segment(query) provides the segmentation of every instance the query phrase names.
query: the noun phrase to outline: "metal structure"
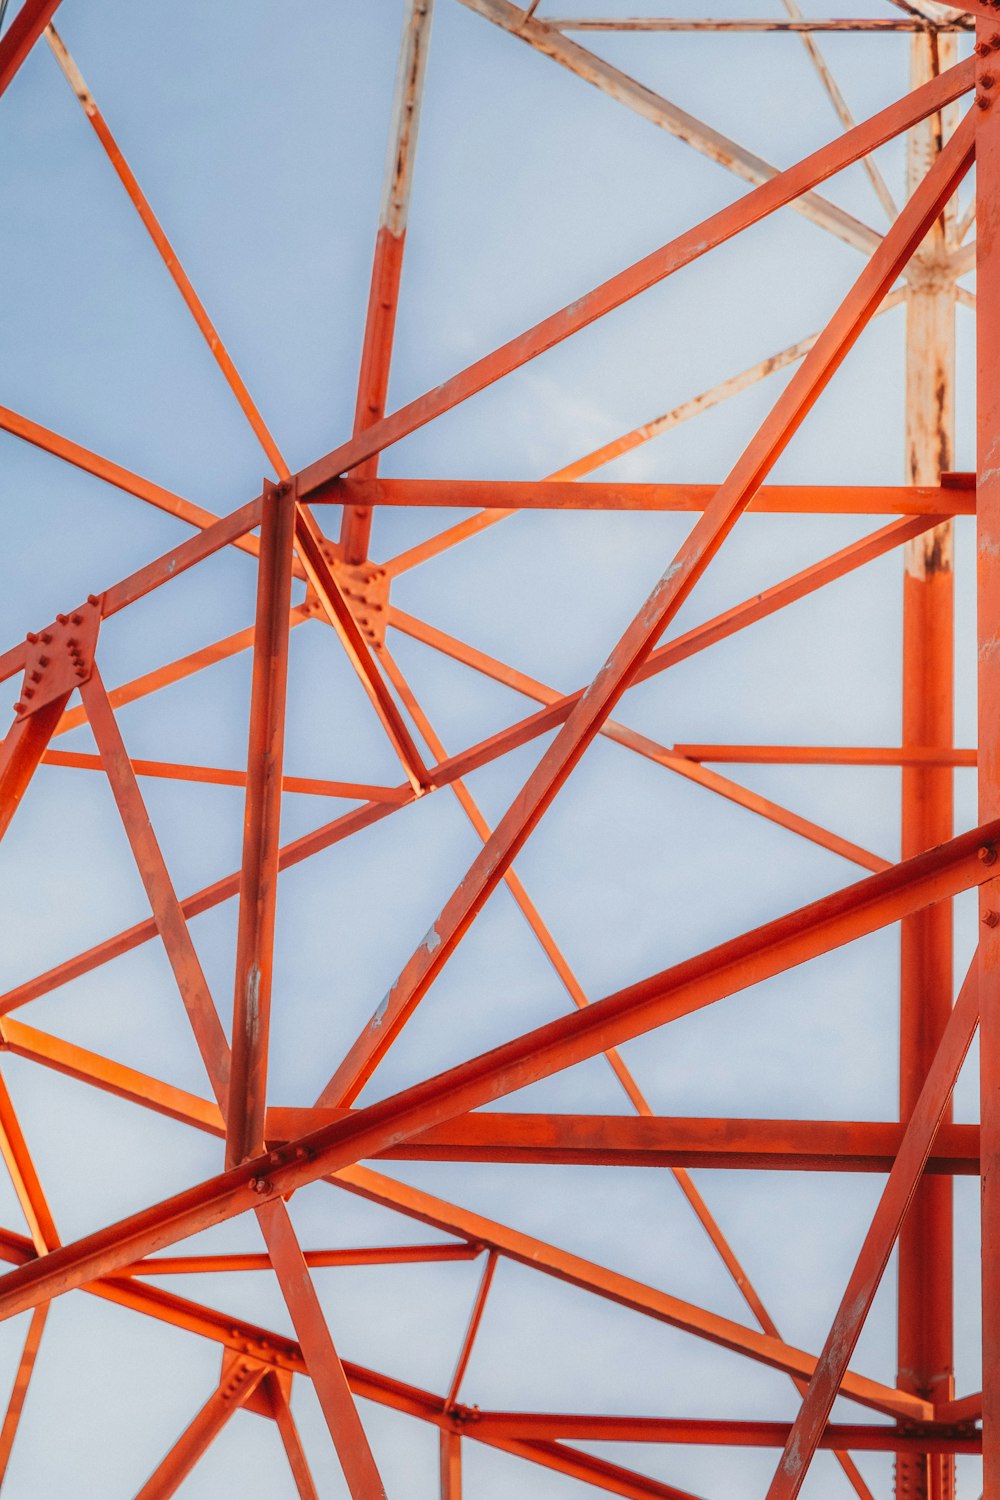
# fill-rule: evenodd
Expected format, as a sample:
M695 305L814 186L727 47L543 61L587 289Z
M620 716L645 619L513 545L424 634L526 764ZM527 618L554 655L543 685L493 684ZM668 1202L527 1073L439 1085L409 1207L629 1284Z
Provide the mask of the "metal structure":
M5 832L43 761L106 775L153 915L0 996L1 1048L224 1141L218 1174L82 1238L63 1244L8 1090L0 1077L0 1146L27 1224L0 1230L0 1317L32 1312L0 1434L0 1483L10 1457L52 1299L78 1289L217 1343L223 1360L217 1390L192 1394L192 1423L136 1495L172 1495L239 1409L274 1419L300 1496L318 1494L289 1404L294 1376L311 1379L353 1500L386 1493L354 1398L391 1406L439 1431L441 1500L459 1500L463 1450L480 1443L614 1495L692 1499L689 1491L594 1454L580 1442L773 1448L772 1500L799 1495L817 1448L836 1452L842 1492L874 1497L856 1459L869 1451L895 1454L895 1500L954 1496L956 1455L983 1454L985 1495L1000 1497L1000 863L1000 265L1000 11L981 0L962 13L927 0L898 0L873 17L813 19L785 0L787 19L557 18L501 0L459 3L748 181L746 194L402 408L385 413L432 0L408 0L352 436L305 468L291 472L53 23L58 0L24 0L0 39L0 93L35 45L49 45L272 467L261 494L221 519L5 407L0 428L192 525L191 539L32 632L0 656L0 677L18 688L14 718L0 749L0 833ZM862 252L859 275L824 330L540 481L382 479L378 459L395 443L787 205ZM592 1003L512 867L553 801L598 735L861 867L858 881ZM618 1047L894 923L902 934L898 1121L679 1118L655 1113ZM483 847L314 1101L277 1107L266 1089L279 874L430 795L452 791ZM903 722L900 746L661 745L613 718L627 691L896 549L904 556ZM393 606L393 581L520 509L691 511L693 529L588 686L564 695ZM795 1421L482 1410L459 1398L495 1273L511 1261L789 1376L798 1394ZM668 1167L745 1301L750 1321L732 1320L360 1164L376 1159ZM824 1347L806 1351L787 1343L689 1172L716 1169L883 1173L885 1186ZM780 171L589 51L590 32L688 30L797 33L841 119L842 134ZM423 1081L361 1107L357 1099L502 881L552 964L576 1009ZM469 1261L484 1267L449 1389L433 1393L339 1358L311 1271L343 1264ZM773 485L769 473L868 324L900 301L906 306L906 476L899 486ZM205 1098L66 1042L19 1018L19 1008L157 938L164 946L208 1080ZM332 628L402 768L395 787L292 777L282 770L291 627ZM256 622L240 633L109 691L100 675L102 623L226 547L248 553L257 571ZM130 760L115 710L240 652L253 652L247 770ZM860 540L663 644L661 639L745 511L888 516ZM726 762L902 768L902 849L892 863L709 768ZM580 482L612 459L774 372L795 371L728 478L697 484ZM242 868L189 895L177 895L139 787L149 776L246 787ZM386 643L389 626L538 703L534 712L449 755ZM303 1251L286 1200L321 1180L442 1234L434 1244ZM952 1176L979 1173L983 1192L983 1392L954 1388ZM856 124L821 50L821 32L893 30L910 36L912 90ZM956 517L976 518L980 751L953 747L953 531ZM295 1340L149 1284L149 1278L212 1270L234 1277L272 1267L295 1330ZM626 1092L635 1116L485 1111L519 1089L603 1054ZM978 305L978 474L955 471L955 307ZM898 1239L897 1378L877 1380L852 1364L858 1339ZM370 557L372 513L395 506L483 507L386 563ZM233 1015L209 986L187 924L225 901L238 902ZM549 743L495 829L488 825L463 778L548 734ZM185 1239L242 1214L256 1216L267 1254L185 1255ZM824 182L862 162L889 226L877 233L822 194ZM278 838L282 798L302 793L350 799L351 809L287 844ZM981 940L954 999L952 899L978 887ZM951 1123L950 1097L978 1026L981 1038L982 1126ZM956 768L978 766L979 823L956 833L951 795ZM899 208L873 152L906 136L908 189ZM87 722L97 753L59 751L59 734ZM837 1395L864 1408L861 1421L830 1421ZM976 163L973 207L959 215L957 190ZM977 271L975 297L959 280Z

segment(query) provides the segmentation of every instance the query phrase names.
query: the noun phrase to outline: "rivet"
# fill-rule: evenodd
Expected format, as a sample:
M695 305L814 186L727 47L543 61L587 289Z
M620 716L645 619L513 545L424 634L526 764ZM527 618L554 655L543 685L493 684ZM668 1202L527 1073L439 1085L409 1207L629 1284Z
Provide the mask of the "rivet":
M34 694L34 689L26 686L23 690L23 694L24 698L29 699L33 698Z
M985 89L990 89L994 86L995 80L993 76L989 74L985 74L980 77L979 82L980 86Z
M980 862L985 865L989 866L995 863L997 859L997 853L995 848L990 845L984 845L979 848L977 852Z
M26 637L27 642L30 644L34 644L37 642L38 638L37 634L29 632Z
M30 681L34 683L40 682L43 674L39 671L35 670L30 673Z
M977 107L981 110L987 110L990 106L990 100L988 96L981 95L977 95L975 102Z
M15 713L22 714L26 709L26 704L22 701L18 701L13 706Z
M41 632L40 639L43 644L50 644L53 638L51 632Z
M90 594L87 601L90 606L97 606L100 601L100 596L94 594Z
M990 928L996 927L1000 921L1000 913L992 909L984 912L981 919L982 923Z
M39 666L43 668L47 667L50 659L46 655L42 655L38 657Z
M75 625L79 626L83 621L83 617L78 613L74 613L71 618L71 622Z
M58 614L56 618L58 624L62 626L67 625L67 616L63 614Z

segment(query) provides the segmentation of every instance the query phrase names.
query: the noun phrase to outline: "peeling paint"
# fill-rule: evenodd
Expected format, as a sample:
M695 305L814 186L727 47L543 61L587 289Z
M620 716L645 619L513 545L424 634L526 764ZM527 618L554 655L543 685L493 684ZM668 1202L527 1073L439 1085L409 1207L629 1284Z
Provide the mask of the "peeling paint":
M254 963L249 970L246 987L246 1036L252 1047L259 1037L260 1027L259 1001L261 974L259 965Z
M381 1029L385 1017L389 1007L390 995L388 991L382 999L371 1018L370 1027L372 1031Z
M432 925L428 930L423 939L421 946L430 956L440 945L442 940L440 934L437 929L436 925Z

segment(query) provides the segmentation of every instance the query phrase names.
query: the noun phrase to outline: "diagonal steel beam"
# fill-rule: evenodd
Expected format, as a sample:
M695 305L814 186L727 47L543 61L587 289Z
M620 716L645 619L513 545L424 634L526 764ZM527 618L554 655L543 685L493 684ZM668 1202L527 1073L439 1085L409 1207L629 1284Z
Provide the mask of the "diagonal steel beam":
M354 430L356 434L384 416L398 303L410 197L433 10L433 0L408 0L404 18L394 97L359 376ZM344 509L339 543L345 563L363 563L369 550L372 515L368 507L351 506ZM358 477L374 477L378 470L377 455L360 467Z
M921 1180L923 1171L978 1024L979 1010L978 957L977 953L958 998L904 1134L900 1148L801 1407L785 1443L783 1455L767 1493L767 1500L796 1500L839 1390L840 1380L850 1360L906 1214Z
M22 1353L2 1425L0 1425L0 1488L2 1488L39 1347L48 1311L48 1305L44 1304L35 1309L29 1322Z
M467 7L524 42L616 100L746 181L759 185L777 176L778 169L577 43L571 41L507 0L460 0ZM875 231L833 203L812 192L797 199L793 206L801 213L866 255L872 253L881 238Z
M26 0L21 9L0 41L0 96L6 90L58 7L60 0Z
M151 1476L137 1493L136 1500L167 1500L175 1493L228 1422L253 1394L267 1373L267 1367L244 1360L237 1363L230 1374L222 1381Z
M308 501L321 491L323 486L620 306L784 206L969 90L973 84L974 69L970 60L933 80L794 165L539 323L299 472L299 497Z
M557 794L655 647L656 641L688 597L772 467L825 388L974 159L976 120L970 111L904 209L728 477L566 721L480 855L445 906L322 1093L321 1103L351 1103L371 1076Z

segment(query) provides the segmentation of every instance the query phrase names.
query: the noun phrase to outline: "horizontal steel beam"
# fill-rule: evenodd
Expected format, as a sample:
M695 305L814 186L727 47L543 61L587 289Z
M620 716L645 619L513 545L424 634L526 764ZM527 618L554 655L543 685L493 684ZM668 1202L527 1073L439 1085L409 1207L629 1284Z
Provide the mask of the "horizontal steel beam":
M335 479L310 494L310 503L333 503L351 506L403 506L460 508L703 512L717 493L718 484L622 483L572 480L520 481L399 479ZM975 491L954 486L910 486L762 485L747 507L748 513L796 513L952 515L975 513Z
M888 1172L901 1142L905 1125L897 1122L691 1118L508 1113L492 1111L468 1114L377 1152L378 1159L530 1163L563 1165L671 1167L759 1170L817 1170L843 1172ZM977 1125L943 1125L927 1171L977 1176L979 1169L979 1134ZM277 1145L355 1113L328 1109L271 1108L266 1114L267 1141Z

